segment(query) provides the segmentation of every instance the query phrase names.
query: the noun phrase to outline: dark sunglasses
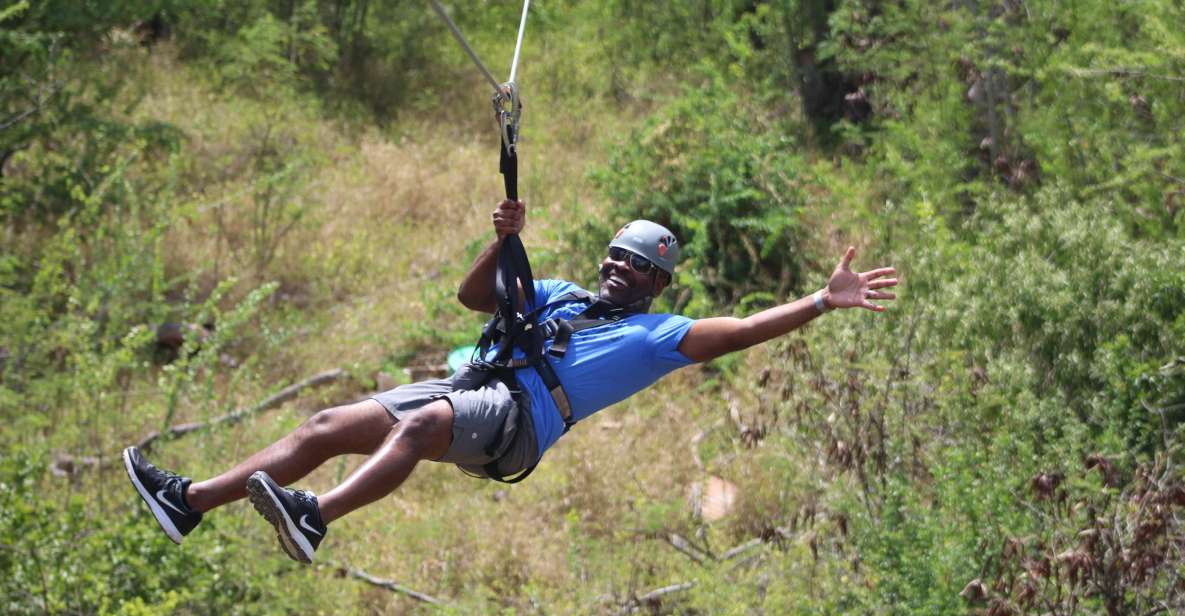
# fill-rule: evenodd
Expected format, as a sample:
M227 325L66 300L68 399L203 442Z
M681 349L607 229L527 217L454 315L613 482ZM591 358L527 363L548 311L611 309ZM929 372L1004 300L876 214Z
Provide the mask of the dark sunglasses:
M620 247L609 247L608 255L611 260L619 262L624 262L628 264L630 268L639 273L644 274L650 273L655 267L651 261L642 256Z

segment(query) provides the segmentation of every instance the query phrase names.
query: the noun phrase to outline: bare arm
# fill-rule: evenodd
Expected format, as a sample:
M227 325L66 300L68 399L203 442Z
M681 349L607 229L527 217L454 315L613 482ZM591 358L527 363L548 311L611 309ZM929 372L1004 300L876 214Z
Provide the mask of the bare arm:
M470 267L458 290L457 297L461 304L470 309L478 312L493 313L497 310L497 299L495 291L495 278L497 266L497 256L504 237L509 234L521 232L525 224L526 210L524 201L503 200L497 207L493 214L493 222L497 238L485 247ZM520 287L520 305L526 303Z
M745 318L723 317L696 320L679 345L679 351L694 361L702 362L764 342L795 330L821 314L812 294L789 303L771 308ZM893 267L878 268L867 272L858 273L851 271L850 264L855 255L855 248L849 247L830 279L827 286L818 293L826 309L861 307L879 312L884 311L885 307L871 303L870 299L895 300L895 294L877 289L896 286L898 279L882 277L896 275Z

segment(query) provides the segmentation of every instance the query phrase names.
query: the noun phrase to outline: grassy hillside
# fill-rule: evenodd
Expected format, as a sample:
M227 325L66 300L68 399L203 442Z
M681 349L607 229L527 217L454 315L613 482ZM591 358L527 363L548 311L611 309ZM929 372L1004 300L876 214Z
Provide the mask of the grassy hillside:
M1185 168L1182 9L1172 2L1026 5L1012 2L842 2L534 3L520 72L525 102L520 189L530 208L525 237L536 273L593 284L602 247L621 222L644 215L672 226L687 255L659 308L693 316L747 314L819 289L846 244L860 248L859 265L896 264L904 283L887 314L835 312L780 340L672 375L654 387L585 421L556 445L530 480L510 488L467 478L448 465L425 464L392 496L336 522L313 567L298 566L276 549L274 533L242 502L212 513L180 549L160 535L110 457L151 432L253 406L288 385L335 367L346 375L237 423L154 443L151 460L203 479L290 431L313 413L420 375L478 335L481 321L453 299L467 265L492 236L488 216L502 193L486 86L425 4L300 0L288 3L0 3L0 81L0 538L0 600L6 613L626 613L1170 613L1184 609L1181 448L1185 398ZM453 12L497 75L510 58L519 5L494 3ZM361 460L331 460L298 486L325 492ZM435 606L347 575L352 567L442 600ZM704 492L726 481L737 498L723 518L704 512ZM180 349L160 343L163 323L184 331Z

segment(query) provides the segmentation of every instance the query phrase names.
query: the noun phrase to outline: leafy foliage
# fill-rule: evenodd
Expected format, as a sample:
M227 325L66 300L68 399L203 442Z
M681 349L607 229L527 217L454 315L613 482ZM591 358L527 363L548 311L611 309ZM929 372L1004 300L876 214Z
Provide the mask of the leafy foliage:
M700 294L699 305L704 307L753 301L764 303L801 289L801 269L799 212L810 200L796 171L802 160L791 152L794 143L765 124L717 79L709 90L723 92L717 96L703 97L699 91L691 91L629 138L629 144L617 151L607 168L600 171L596 178L612 203L611 221L647 218L668 226L680 240L685 273L678 280ZM613 229L593 228L581 232L588 237L611 237Z
M829 315L792 336L699 369L614 411L613 419L567 440L523 489L455 491L443 470L417 471L417 483L383 512L335 526L334 550L397 571L400 582L437 587L455 613L550 611L841 613L1133 613L1182 611L1181 445L1185 430L1185 271L1183 254L1185 15L1179 1L1043 3L1009 1L711 0L662 4L619 1L535 3L521 70L527 101L523 170L538 270L583 271L620 224L644 216L672 227L685 258L659 308L697 316L748 312L817 288L843 245L859 245L861 263L894 262L903 277L900 300L883 316ZM431 368L440 349L471 340L475 321L452 302L456 279L489 238L475 220L495 189L485 86L424 3L359 0L84 2L6 1L0 7L0 374L0 579L5 613L409 611L409 603L310 571L308 585L287 583L301 572L251 552L232 511L203 523L205 538L175 550L125 496L110 498L104 469L63 479L45 470L58 455L108 455L145 431L226 411L330 362L373 380L405 380L401 367ZM519 5L453 3L453 16L496 75L513 48ZM185 444L185 464L207 473L291 428L313 402L300 402L279 420ZM686 510L687 488L709 475L730 478L741 495L731 516L711 523ZM339 461L315 480L339 483L349 468ZM162 324L181 332L173 349L161 349Z
M178 549L155 528L142 524L142 503L136 502L116 513L96 515L94 504L77 494L60 501L38 498L47 461L33 450L19 448L0 460L0 537L4 538L4 549L0 552L1 594L6 614L76 613L165 614L181 611L198 614L277 613L302 609L298 594L280 592L279 579L261 575L256 566L245 567L244 561L231 550L215 549L202 553ZM202 530L214 532L216 525Z

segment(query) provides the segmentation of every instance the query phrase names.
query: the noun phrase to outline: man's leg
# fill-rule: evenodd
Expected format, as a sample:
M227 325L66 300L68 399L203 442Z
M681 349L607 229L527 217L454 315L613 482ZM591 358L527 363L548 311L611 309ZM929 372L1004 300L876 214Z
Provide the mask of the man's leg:
M331 457L348 453L369 454L385 444L385 439L399 431L392 428L404 425L407 421L397 423L379 402L370 399L353 404L324 410L314 415L291 433L224 473L208 480L191 484L185 494L186 501L191 508L203 512L246 496L246 480L255 471L263 470L281 485L286 485L305 476Z
M254 507L275 529L281 546L288 555L299 562L311 563L314 553L326 535L329 523L358 508L382 498L404 482L420 459L438 459L448 451L452 438L453 408L446 398L430 403L405 416L383 435L381 445L345 482L320 497L306 491L286 489L265 470L254 471L246 481L246 490Z
M381 437L381 443L371 456L342 483L317 499L323 523L327 524L356 509L380 499L393 491L405 481L420 460L434 460L443 456L451 445L454 414L450 402L443 398L432 402L397 423Z

